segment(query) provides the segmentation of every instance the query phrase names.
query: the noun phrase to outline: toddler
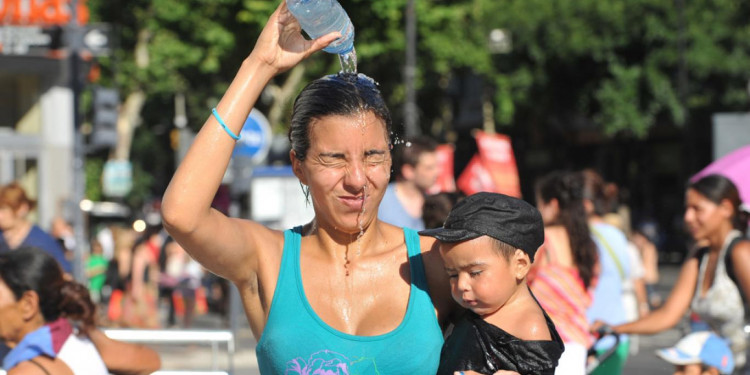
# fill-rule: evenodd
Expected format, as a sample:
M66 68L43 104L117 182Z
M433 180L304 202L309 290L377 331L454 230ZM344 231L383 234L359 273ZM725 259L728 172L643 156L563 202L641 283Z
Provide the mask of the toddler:
M527 287L526 279L536 251L544 242L544 230L541 215L537 209L524 201L501 194L481 192L465 198L454 207L442 227L423 231L419 234L435 237L440 241L440 252L449 276L453 298L467 310L455 323L452 332L443 345L438 374L453 374L457 371L471 370L483 374L492 374L499 370L509 370L524 374L553 374L559 358L564 349L562 341L550 319Z

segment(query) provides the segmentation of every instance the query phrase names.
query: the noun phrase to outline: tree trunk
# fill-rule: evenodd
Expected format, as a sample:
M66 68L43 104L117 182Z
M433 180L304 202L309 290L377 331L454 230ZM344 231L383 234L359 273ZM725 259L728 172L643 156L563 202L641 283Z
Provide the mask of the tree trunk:
M129 160L134 130L140 123L140 114L146 100L146 95L144 91L140 89L136 89L128 95L122 106L118 118L117 128L118 136L118 141L113 155L115 160ZM135 47L135 61L138 68L145 69L149 65L148 44L151 37L151 32L143 28L138 35L138 41Z

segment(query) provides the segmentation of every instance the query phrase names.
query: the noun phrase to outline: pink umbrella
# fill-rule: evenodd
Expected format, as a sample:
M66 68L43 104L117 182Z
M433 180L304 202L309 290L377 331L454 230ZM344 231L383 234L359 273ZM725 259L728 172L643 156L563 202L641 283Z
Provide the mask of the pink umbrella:
M746 210L750 211L750 145L746 145L716 160L692 177L690 181L695 181L702 177L712 174L717 174L722 175L730 179L735 184L738 189Z

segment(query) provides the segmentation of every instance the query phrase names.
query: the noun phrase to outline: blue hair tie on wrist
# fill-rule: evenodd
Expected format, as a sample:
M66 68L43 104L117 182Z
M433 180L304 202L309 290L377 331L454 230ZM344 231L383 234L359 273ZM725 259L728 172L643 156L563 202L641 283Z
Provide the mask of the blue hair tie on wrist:
M235 135L228 127L218 113L216 109L217 108L212 108L212 113L213 115L220 124L227 134L236 141L240 139L240 135Z

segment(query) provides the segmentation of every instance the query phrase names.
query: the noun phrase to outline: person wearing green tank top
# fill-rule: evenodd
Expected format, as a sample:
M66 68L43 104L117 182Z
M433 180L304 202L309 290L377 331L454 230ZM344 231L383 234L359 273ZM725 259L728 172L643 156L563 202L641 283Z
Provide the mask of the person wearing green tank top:
M362 74L338 74L320 78L307 85L295 100L289 130L291 167L316 215L310 223L289 231L276 230L250 220L231 218L210 207L232 155L236 137L264 88L276 75L290 69L340 36L335 32L310 41L304 38L299 25L282 0L220 101L208 117L172 179L163 199L162 214L165 227L190 255L208 269L237 285L254 336L259 340L258 359L262 374L436 374L444 330L461 309L451 298L449 283L434 239L377 220L377 212L391 174L391 116L374 80Z

